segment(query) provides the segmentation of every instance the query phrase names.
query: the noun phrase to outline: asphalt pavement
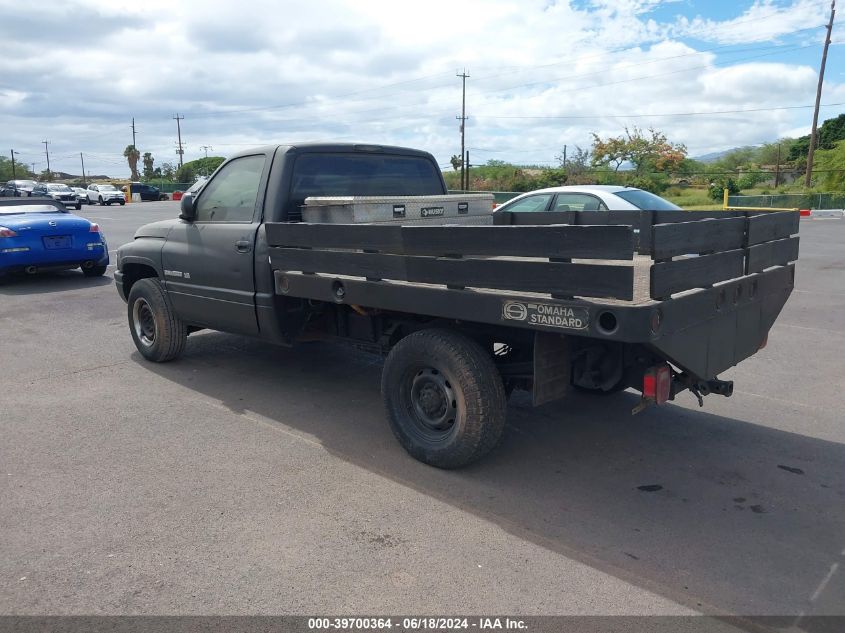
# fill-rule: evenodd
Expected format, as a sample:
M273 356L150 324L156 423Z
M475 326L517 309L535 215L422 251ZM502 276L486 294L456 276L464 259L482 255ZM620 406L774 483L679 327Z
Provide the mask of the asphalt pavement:
M845 220L804 220L802 225L796 289L761 352L722 377L736 381L733 398L707 397L702 409L690 394L631 418L633 392L601 397L580 395L535 409L517 392L510 402L505 441L484 461L459 471L440 471L412 460L398 445L385 422L379 391L380 359L321 342L286 350L237 336L205 331L190 336L184 358L162 366L142 361L128 334L126 311L109 278L87 279L78 271L12 279L0 284L0 477L0 613L5 614L507 614L722 614L802 616L845 613L845 364ZM102 224L113 250L143 223L178 215L178 202L83 208L80 214Z

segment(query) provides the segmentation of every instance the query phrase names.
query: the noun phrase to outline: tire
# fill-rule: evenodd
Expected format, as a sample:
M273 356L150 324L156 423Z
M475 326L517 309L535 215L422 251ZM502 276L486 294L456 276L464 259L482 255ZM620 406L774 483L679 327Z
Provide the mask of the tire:
M96 266L87 269L82 267L83 274L87 277L98 277L104 275L107 269L107 266Z
M163 289L160 281L156 278L145 278L137 281L132 285L127 304L127 311L131 336L139 352L148 360L155 362L166 362L177 358L183 353L187 337L187 328L174 312L168 296Z
M75 208L77 211L81 210L82 204L81 206L81 202L78 202L75 207Z
M119 201L120 206L124 206L125 205L125 201Z
M382 374L381 390L388 419L394 434L408 453L424 463L443 469L459 468L481 458L497 444L503 434L506 410L506 394L501 378L491 356L475 341L457 332L441 329L417 331L398 342L387 357Z
M99 200L99 205L104 207L105 203L102 197L100 195Z

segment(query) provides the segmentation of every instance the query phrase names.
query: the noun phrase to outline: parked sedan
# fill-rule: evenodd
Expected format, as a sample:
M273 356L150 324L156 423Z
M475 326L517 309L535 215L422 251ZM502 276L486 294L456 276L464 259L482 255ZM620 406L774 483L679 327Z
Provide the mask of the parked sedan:
M42 198L0 200L0 277L12 272L24 272L31 274L45 270L56 270L80 268L88 278L105 274L109 261L107 242L98 225L68 212L62 204L52 199Z
M114 186L110 184L90 184L87 189L87 196L90 204L98 203L101 205L110 205L115 202L119 203L121 206L125 204L126 200L123 193Z
M78 210L81 208L81 204L77 199L76 195L70 187L61 183L39 183L32 189L31 197L50 197L68 207L72 207Z
M537 190L516 197L497 207L495 213L510 212L574 211L641 210L681 210L678 206L656 195L638 188L606 185L590 185L586 186L563 186Z

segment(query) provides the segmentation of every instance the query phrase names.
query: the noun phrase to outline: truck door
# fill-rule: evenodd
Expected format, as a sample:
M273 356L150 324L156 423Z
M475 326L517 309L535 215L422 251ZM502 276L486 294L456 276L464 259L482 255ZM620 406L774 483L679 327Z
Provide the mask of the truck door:
M224 165L201 191L196 202L196 219L191 222L183 222L172 229L162 250L165 283L177 314L189 323L235 333L254 334L258 332L255 310L254 261L255 236L261 219L262 178L269 160L262 154L237 158Z

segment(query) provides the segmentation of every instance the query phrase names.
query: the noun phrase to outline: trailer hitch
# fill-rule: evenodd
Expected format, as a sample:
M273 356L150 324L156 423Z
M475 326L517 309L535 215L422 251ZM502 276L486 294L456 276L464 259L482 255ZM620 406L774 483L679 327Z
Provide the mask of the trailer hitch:
M715 379L708 381L690 381L688 385L689 390L696 396L700 407L703 407L703 397L712 394L710 393L728 397L732 396L733 390L733 381L726 381Z

